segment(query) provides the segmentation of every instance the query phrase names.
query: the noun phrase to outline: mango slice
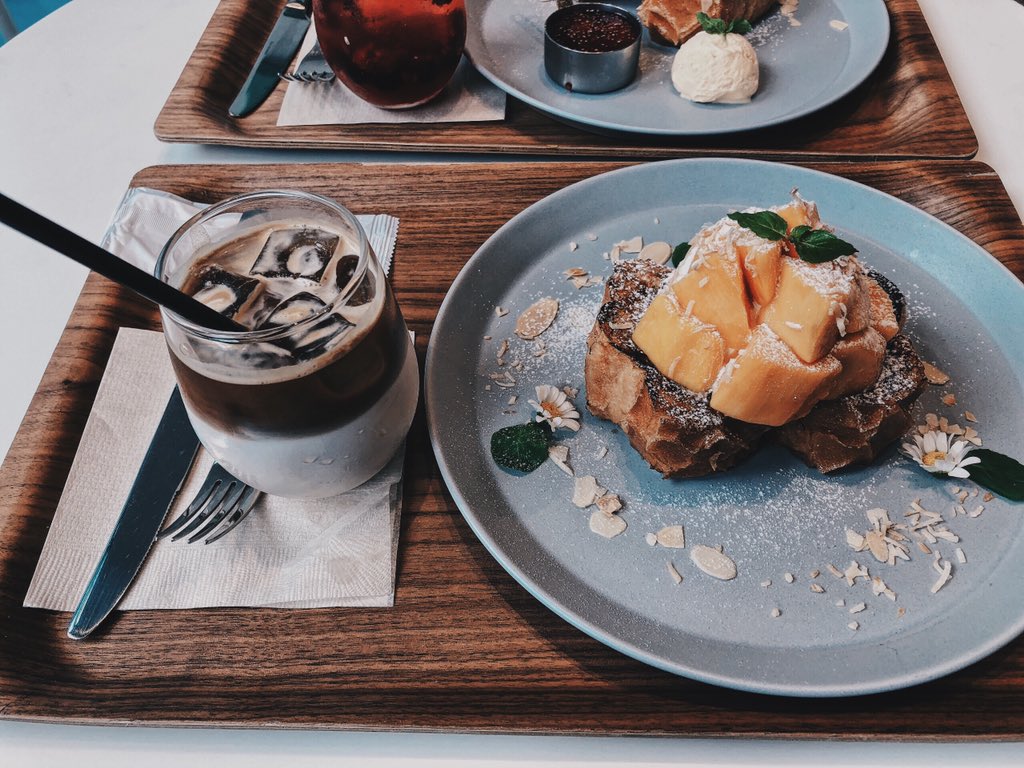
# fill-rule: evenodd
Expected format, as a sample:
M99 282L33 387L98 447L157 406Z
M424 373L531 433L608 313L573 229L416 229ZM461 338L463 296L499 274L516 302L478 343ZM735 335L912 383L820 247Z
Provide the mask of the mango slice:
M810 409L826 388L826 383L838 377L843 366L831 355L811 364L805 363L768 326L761 324L752 331L748 346L726 366L715 383L710 405L727 416L747 422L771 426L781 426Z
M672 286L678 306L686 313L686 307L698 319L717 328L727 347L727 354L733 355L746 344L752 322L752 311L741 269L736 260L712 251L697 260L686 275Z
M780 276L775 298L763 315L763 320L804 362L812 363L823 357L840 337L839 319L843 317L843 308L857 307L859 287L856 276L848 274L836 263L813 265L795 258L782 259Z
M786 221L790 231L798 226L805 225L814 228L820 228L821 222L817 207L814 203L808 202L795 195L791 202L775 210Z
M715 328L680 309L671 293L657 296L634 329L632 339L662 374L692 391L703 392L710 387L726 360L724 340Z
M750 296L755 303L763 307L770 303L775 296L783 255L783 246L781 241L760 240L754 245L736 244L737 258L742 263L744 276Z

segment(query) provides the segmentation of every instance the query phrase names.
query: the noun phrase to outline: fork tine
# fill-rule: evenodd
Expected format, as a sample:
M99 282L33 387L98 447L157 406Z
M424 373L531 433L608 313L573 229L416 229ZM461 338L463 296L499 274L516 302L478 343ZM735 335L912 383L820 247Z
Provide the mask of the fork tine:
M220 509L226 496L232 488L232 480L218 480L212 493L200 512L193 517L188 524L172 536L172 541L176 541L190 534Z
M245 496L239 506L216 533L204 540L204 544L209 544L224 536L245 519L254 507L261 494L258 490L249 486L245 486Z
M248 487L239 481L235 480L228 483L225 494L221 501L218 509L212 511L188 539L188 543L192 543L210 533L226 518L233 513L240 499Z
M161 539L176 532L191 521L193 517L206 503L210 496L217 488L221 480L215 477L211 483L212 469L199 492L187 508L173 521L158 532L157 539Z

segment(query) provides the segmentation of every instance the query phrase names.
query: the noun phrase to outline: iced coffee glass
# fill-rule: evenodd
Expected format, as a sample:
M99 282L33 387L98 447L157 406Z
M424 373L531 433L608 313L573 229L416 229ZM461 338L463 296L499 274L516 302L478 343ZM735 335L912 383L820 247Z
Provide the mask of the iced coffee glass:
M267 191L238 196L208 208L183 225L166 244L156 266L156 276L244 325L245 331L223 332L199 326L162 309L163 330L188 415L204 447L236 477L269 494L291 497L329 497L354 488L377 473L395 453L408 431L417 403L419 378L415 354L403 319L389 285L357 219L346 208L326 198L294 191Z

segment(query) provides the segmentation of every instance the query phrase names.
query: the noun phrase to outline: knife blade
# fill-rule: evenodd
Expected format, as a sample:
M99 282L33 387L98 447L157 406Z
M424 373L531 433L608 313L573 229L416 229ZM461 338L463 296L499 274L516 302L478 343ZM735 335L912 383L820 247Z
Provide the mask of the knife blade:
M306 2L293 1L286 4L239 93L229 108L229 114L233 117L244 117L256 109L270 94L279 81L279 74L285 72L301 43L310 23L310 12Z
M189 421L179 390L175 387L161 418L108 543L93 573L66 632L71 639L81 639L89 635L116 606L134 579L154 542L159 528L171 505L179 492L197 453L199 441Z

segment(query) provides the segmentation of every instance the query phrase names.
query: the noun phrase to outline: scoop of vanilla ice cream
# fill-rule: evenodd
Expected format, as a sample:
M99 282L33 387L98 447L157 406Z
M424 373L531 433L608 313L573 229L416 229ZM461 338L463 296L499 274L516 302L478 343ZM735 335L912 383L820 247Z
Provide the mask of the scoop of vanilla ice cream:
M745 37L739 34L710 34L702 30L692 37L681 46L673 61L671 72L673 84L682 96L695 102L748 103L759 86L758 62L755 51Z

